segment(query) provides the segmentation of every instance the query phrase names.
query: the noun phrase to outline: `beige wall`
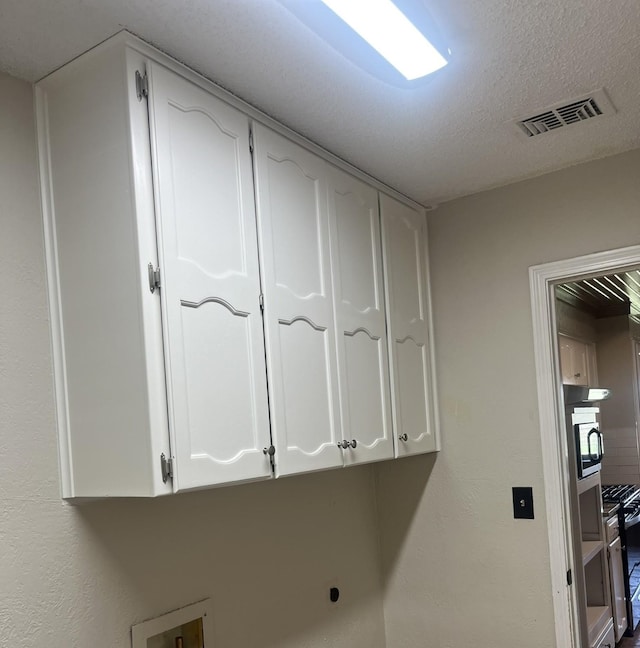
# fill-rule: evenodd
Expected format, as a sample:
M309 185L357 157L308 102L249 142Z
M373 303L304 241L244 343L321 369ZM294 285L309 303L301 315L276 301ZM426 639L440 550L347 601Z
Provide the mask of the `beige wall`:
M0 75L0 341L0 646L15 648L125 648L130 646L129 629L133 623L209 596L214 599L215 648L313 648L318 647L383 648L384 635L372 469L366 467L152 500L102 502L73 507L61 502L59 492L42 239L33 120L32 89L28 84ZM333 605L327 599L331 584L341 587L340 603Z
M527 272L530 265L640 242L640 152L634 152L452 202L430 215L433 285L443 453L365 467L148 501L110 501L71 508L59 499L40 210L38 200L31 86L0 75L0 292L3 302L0 324L0 644L20 648L55 648L62 646L126 648L130 624L207 596L214 598L217 648L384 647L384 631L378 539L381 546L388 648L524 648L554 645ZM511 509L512 485L530 485L534 487L536 520L513 521ZM337 583L343 592L339 605L328 604L328 587ZM377 501L372 476L376 473Z
M450 202L429 215L437 369L443 450L436 460L425 456L378 466L379 506L388 648L416 646L427 648L536 648L554 645L554 636L532 332L528 272L531 265L640 243L640 150ZM533 486L536 519L513 520L511 486Z

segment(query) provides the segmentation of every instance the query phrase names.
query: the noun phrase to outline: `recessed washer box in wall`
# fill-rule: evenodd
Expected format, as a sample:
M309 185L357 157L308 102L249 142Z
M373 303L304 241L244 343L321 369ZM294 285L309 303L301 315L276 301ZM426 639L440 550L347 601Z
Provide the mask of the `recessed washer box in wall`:
M212 609L212 602L210 598L138 624L132 626L132 648L210 648L213 644Z

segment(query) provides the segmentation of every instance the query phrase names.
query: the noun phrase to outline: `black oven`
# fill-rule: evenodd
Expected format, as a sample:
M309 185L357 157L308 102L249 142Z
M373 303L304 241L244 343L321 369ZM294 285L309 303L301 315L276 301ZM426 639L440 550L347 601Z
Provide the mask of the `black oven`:
M635 485L602 485L602 492L604 504L621 504L617 512L623 567L628 626L625 634L629 636L633 635L636 626L640 620L640 488Z

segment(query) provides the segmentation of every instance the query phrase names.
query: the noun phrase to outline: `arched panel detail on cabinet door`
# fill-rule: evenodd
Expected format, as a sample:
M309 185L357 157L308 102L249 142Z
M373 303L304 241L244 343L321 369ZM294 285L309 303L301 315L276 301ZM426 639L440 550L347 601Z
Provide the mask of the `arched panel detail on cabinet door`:
M378 460L392 456L393 450L388 402L388 375L386 371L386 346L382 337L372 335L362 327L353 332L344 332L344 381L340 388L349 395L343 413L346 419L345 430L350 430L346 435L351 441L356 440L357 447L346 453L345 462L349 464Z
M331 256L327 199L327 166L325 161L260 124L253 124L255 172L260 259L264 289L264 320L272 432L275 448L275 477L343 466L343 452L337 445L341 440L335 328L331 271Z
M282 376L286 405L284 435L287 452L310 458L319 455L322 451L335 445L334 440L336 436L331 415L333 405L330 398L331 377L327 370L327 355L331 352L326 328L319 327L305 318L299 317L290 322L281 322L280 331L280 345L282 364Z
M270 182L271 224L274 258L275 283L282 289L291 293L295 298L304 299L315 296L326 296L321 240L317 239L322 227L321 221L323 217L319 195L321 190L319 178L314 176L313 170L305 170L301 163L289 157L278 157L271 152L268 157L268 170Z
M389 352L396 457L439 450L434 384L433 359L427 259L426 221L424 214L384 194L380 194L387 319L390 343Z
M255 370L255 361L251 353L249 322L248 314L240 312L235 314L217 300L204 300L202 305L196 308L184 307L182 317L184 338L183 351L185 385L187 400L187 421L189 448L181 448L181 454L186 454L192 459L208 459L217 464L228 464L238 460L246 452L263 452L253 422L256 417L256 405L251 393L251 377ZM220 365L226 368L227 381L216 380ZM209 331L218 331L219 335L211 336ZM243 399L238 399L238 393L245 395Z
M394 305L398 316L408 323L424 322L423 291L423 280L422 276L423 264L423 253L420 247L420 232L415 223L407 218L398 219L391 235L393 239L392 245L399 250L403 250L403 254L395 255L393 261L393 272L394 280L392 285Z
M396 371L398 386L398 409L400 425L398 431L399 435L406 434L409 440L419 444L429 433L429 418L427 410L428 402L427 382L425 374L425 345L417 343L410 335L395 342L397 365Z
M331 168L329 175L329 214L331 229L331 257L336 328L336 343L340 388L340 410L343 438L351 444L344 452L345 466L385 459L393 457L393 445L389 381L386 324L385 320L378 195L375 189L341 170Z
M193 489L230 482L270 478L271 464L261 450L270 444L263 334L259 298L261 291L256 240L255 209L247 117L197 86L154 63L149 63L149 113L157 201L156 213L161 281L160 296L162 309L174 491Z
M246 234L243 219L229 216L243 214L242 198L243 180L239 162L242 156L246 129L237 131L233 124L224 129L223 116L216 116L213 110L195 106L183 106L174 101L168 101L166 109L170 138L169 159L174 209L179 208L180 218L173 224L177 257L183 262L194 264L200 273L221 278L232 274L247 275ZM186 158L192 159L192 164L183 164Z
M379 233L377 201L366 201L360 193L354 190L343 193L336 189L334 193L337 242L340 270L337 285L340 303L364 315L372 310L381 310L381 286L379 280Z

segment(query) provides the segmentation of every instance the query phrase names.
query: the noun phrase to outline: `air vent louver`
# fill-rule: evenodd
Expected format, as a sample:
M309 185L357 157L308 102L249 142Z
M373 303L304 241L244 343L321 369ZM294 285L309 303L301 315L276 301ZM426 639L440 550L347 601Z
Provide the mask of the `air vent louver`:
M604 90L600 89L583 98L557 104L538 114L514 122L518 129L528 137L533 137L544 133L588 120L602 115L615 113L615 109L605 94Z

